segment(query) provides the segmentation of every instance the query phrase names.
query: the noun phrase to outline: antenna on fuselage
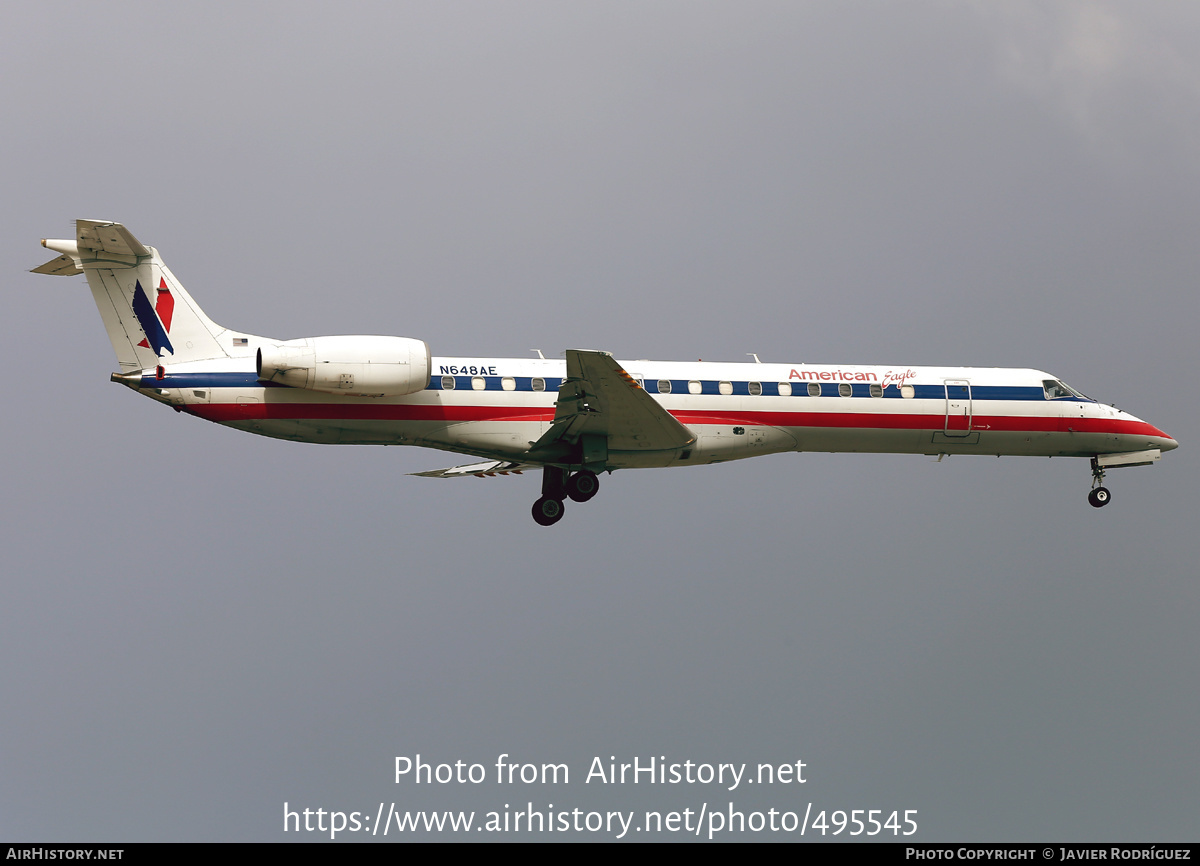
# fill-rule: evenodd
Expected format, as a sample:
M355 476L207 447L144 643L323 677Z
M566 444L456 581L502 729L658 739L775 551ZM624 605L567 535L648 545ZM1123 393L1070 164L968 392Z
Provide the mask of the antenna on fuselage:
M536 352L541 360L546 360L544 355L541 349L535 349L537 348L529 350Z
M754 358L755 363L760 364L762 363L757 354L752 352L746 354Z

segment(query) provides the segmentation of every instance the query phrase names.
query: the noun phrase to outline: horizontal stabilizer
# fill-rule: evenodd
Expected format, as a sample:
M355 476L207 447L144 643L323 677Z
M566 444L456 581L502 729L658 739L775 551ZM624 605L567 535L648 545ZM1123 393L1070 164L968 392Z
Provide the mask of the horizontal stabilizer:
M64 254L30 271L32 273L47 275L62 275L69 276L81 274L83 270L72 257Z
M82 249L88 249L113 254L142 257L151 255L150 251L142 244L121 224L108 221L103 221L76 219L78 246Z
M496 475L521 474L524 470L542 468L537 464L520 463L509 461L488 461L480 463L457 466L445 469L414 473L408 474L416 476L442 478L473 477L488 477Z

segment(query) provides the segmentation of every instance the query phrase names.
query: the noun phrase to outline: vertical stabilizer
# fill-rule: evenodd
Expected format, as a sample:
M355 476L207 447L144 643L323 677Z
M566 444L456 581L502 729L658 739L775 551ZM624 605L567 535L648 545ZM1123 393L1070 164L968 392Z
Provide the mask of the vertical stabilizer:
M86 276L122 372L152 368L158 365L226 357L229 353L220 346L219 335L225 330L208 318L165 265L155 249L143 245L120 223L77 219L76 240L43 240L43 245L64 255L34 270L38 274L69 275L81 272Z

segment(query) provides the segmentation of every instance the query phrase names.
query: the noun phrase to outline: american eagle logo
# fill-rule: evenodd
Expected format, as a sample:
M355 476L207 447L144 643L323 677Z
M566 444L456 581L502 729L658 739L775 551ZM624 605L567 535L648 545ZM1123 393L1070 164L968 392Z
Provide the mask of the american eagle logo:
M132 305L134 313L146 337L136 345L141 347L152 348L156 355L161 357L164 350L174 355L174 350L168 336L173 316L174 300L164 279L160 278L160 285L157 291L156 301L153 308L139 281L136 282Z

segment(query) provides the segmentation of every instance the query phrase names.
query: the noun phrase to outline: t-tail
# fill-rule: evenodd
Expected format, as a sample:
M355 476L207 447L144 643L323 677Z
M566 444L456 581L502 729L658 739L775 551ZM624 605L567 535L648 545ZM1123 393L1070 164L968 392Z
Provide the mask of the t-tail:
M156 250L139 242L121 223L81 219L76 221L76 239L43 239L41 245L62 255L31 272L52 275L85 275L123 374L144 370L162 365L229 357L219 338L226 330L209 319L165 265Z

